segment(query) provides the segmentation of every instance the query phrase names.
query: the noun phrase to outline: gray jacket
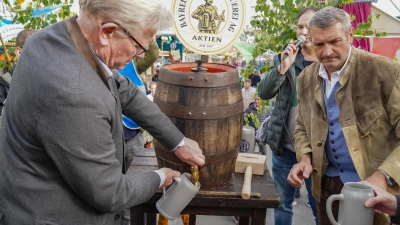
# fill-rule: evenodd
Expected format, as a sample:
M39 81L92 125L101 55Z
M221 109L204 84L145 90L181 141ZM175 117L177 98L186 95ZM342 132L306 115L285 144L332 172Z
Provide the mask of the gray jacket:
M114 71L113 78L107 80L106 76L78 26L75 17L52 25L37 32L27 41L13 76L13 86L8 96L3 127L0 131L0 225L23 224L104 225L121 224L118 213L122 210L144 202L154 194L159 187L160 181L158 174L150 172L127 175L125 173L127 167L124 163L124 146L121 113L130 117L157 139L168 149L174 148L183 139L183 135L159 109L156 105L149 101L146 96L128 80Z
M12 71L5 73L0 76L0 130L2 123L4 110L5 102L9 90L9 86L12 78Z
M9 90L10 83L12 78L12 71L4 73L0 77L0 116L3 109L5 100L6 100Z
M295 61L290 67L285 76L280 75L277 69L280 64L280 55L276 55L273 59L273 64L268 74L260 81L258 88L258 92L261 99L269 99L273 98L278 94L274 108L272 111L268 125L267 142L274 154L279 155L283 152L283 136L285 131L285 124L287 125L288 118L291 107L294 91L294 76L299 75L304 68L301 57L298 53L295 60Z

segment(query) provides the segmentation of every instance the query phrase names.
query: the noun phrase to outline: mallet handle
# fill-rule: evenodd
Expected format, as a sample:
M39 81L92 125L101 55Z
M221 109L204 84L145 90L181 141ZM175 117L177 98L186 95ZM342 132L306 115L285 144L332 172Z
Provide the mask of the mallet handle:
M247 166L246 171L245 169L244 180L242 189L242 193L241 195L243 199L248 199L250 198L251 186L252 172L252 168L251 166Z

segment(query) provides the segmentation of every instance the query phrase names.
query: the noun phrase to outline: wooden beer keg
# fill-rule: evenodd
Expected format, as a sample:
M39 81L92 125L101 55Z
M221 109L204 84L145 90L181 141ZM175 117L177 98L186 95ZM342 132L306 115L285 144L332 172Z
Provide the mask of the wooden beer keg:
M200 61L199 64L193 63L182 63L165 65L160 71L156 94L155 93L154 101L159 107L171 120L186 137L197 141L205 156L205 165L199 168L200 182L202 188L210 188L218 186L225 183L231 178L234 168L237 156L240 149L243 123L243 106L240 82L238 72L236 68L230 65L205 63L201 66ZM159 167L166 167L183 172L190 172L190 165L183 162L171 151L163 147L156 139L154 147ZM202 66L208 71L192 72L192 68L194 68L202 70Z

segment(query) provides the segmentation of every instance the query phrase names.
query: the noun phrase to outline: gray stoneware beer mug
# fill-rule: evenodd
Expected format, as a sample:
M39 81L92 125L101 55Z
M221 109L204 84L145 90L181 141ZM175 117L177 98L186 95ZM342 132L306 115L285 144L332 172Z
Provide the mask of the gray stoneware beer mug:
M249 126L243 126L242 131L242 142L240 148L240 152L247 153L254 153L255 147L255 131L253 127Z
M330 221L333 225L373 225L374 212L374 208L368 208L364 205L367 200L375 196L372 187L368 186L368 185L356 182L347 182L341 190L341 194L335 195L330 196L327 201L326 205L326 209L328 217ZM338 217L338 221L335 221L332 212L332 203L337 200L340 201L339 208Z
M166 192L164 187L163 192L163 196L156 202L156 207L159 213L169 220L174 220L178 217L181 212L187 205L195 196L199 190L201 185L195 186L191 181L192 175L188 173L182 173L179 178L174 178L174 183L169 187Z

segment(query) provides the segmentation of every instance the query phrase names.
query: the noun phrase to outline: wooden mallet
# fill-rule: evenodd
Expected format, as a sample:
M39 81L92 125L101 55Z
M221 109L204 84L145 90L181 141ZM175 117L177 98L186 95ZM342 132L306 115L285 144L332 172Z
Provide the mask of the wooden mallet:
M243 186L242 189L242 193L241 195L243 199L248 199L250 198L251 188L251 183L252 175L263 175L266 168L266 156L264 155L253 154L247 153L239 153L236 161L235 168L235 172L240 173L245 173L244 178Z

